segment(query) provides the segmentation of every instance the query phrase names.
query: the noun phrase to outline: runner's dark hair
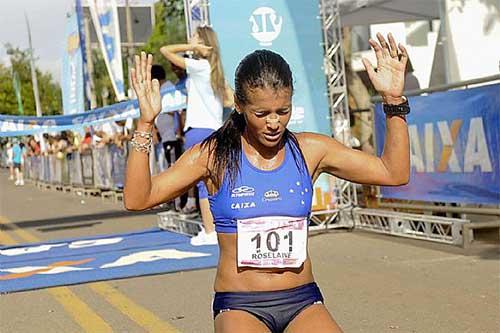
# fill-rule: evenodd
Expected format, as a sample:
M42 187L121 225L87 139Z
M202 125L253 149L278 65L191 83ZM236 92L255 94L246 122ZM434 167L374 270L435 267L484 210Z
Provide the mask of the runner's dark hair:
M248 93L257 88L270 88L276 91L284 89L290 89L293 95L293 77L288 63L278 54L268 50L257 50L245 57L239 64L235 73L235 99L240 106L248 103ZM202 142L202 149L208 148L213 168L211 177L215 183L216 187L220 188L224 177L229 175L229 184L232 189L240 171L241 137L247 125L244 116L234 109L221 128L214 132ZM283 142L291 144L291 151L296 164L300 172L305 172L302 153L296 136L286 128L283 137Z

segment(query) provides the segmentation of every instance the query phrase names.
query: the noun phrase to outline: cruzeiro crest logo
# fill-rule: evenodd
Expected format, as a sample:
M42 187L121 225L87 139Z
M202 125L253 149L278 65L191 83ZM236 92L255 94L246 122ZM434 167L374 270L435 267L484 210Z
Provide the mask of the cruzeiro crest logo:
M277 15L274 9L269 7L260 7L253 11L253 12L249 19L252 24L252 35L255 39L259 41L260 45L265 46L271 46L273 41L278 37L281 32L282 25L283 21L282 17Z
M281 197L279 192L275 190L268 190L268 191L264 193L264 196L263 201L277 201L281 200Z

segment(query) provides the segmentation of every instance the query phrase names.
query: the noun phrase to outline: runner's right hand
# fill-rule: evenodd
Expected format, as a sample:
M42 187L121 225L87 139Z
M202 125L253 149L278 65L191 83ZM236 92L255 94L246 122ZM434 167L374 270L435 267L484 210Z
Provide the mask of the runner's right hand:
M151 69L153 60L153 56L150 54L147 56L145 52L141 52L141 56L135 54L135 68L131 68L131 77L132 85L138 99L140 110L140 121L146 124L153 125L156 117L161 112L161 105L160 84L157 79L151 80Z

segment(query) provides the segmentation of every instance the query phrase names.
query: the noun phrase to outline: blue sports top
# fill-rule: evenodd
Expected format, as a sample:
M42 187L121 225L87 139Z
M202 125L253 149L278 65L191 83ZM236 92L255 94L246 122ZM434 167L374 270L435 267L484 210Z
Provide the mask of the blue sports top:
M227 170L222 184L217 193L209 196L210 207L214 218L216 232L224 233L237 233L237 220L266 216L276 216L309 217L311 211L312 195L312 181L299 149L292 141L288 140L285 146L285 155L284 160L280 166L272 170L261 170L252 165L242 150L240 160L240 172L231 190L229 183L229 175ZM299 169L292 153L293 148L298 159Z

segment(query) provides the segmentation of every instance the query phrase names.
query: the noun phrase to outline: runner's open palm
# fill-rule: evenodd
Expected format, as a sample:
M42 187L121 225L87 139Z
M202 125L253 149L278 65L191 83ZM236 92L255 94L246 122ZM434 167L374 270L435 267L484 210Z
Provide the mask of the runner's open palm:
M135 55L135 68L131 68L131 75L132 85L137 97L139 103L141 120L146 123L153 124L156 117L161 110L161 105L160 84L157 79L151 80L151 69L153 60L153 56L150 54L147 56L145 52L141 52L141 56Z
M382 34L378 33L377 36L380 44L371 38L369 42L375 52L377 60L377 69L375 71L370 61L364 58L362 60L371 81L374 87L382 97L397 98L403 95L404 86L405 70L408 58L407 52L404 46L400 43L399 46L400 54L398 54L398 48L392 34L388 34L389 43L387 43Z

